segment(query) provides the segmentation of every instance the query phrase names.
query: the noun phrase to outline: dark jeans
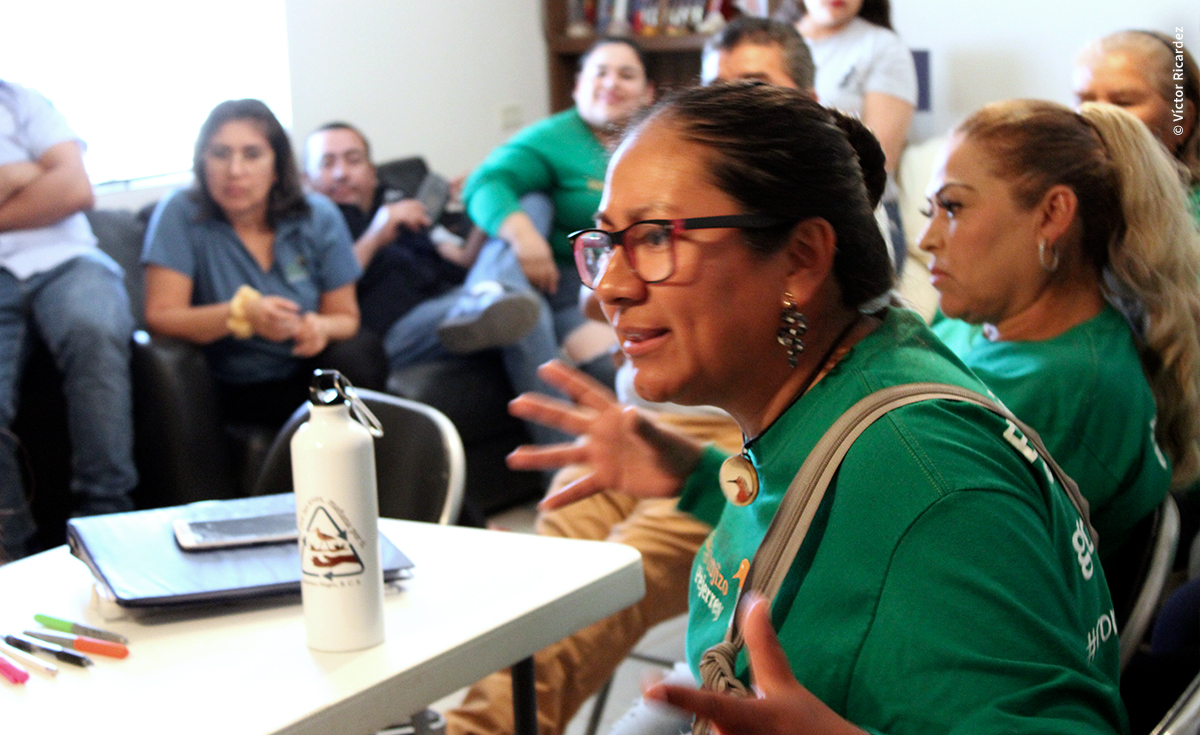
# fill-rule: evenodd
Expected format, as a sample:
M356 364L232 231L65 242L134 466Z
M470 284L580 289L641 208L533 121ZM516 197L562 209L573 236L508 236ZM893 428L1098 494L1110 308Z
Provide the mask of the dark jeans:
M313 371L317 369L334 369L342 373L354 386L380 391L385 390L387 377L387 361L379 337L368 330L360 330L354 337L333 343L316 356L303 360L292 376L285 379L258 383L236 384L217 382L223 417L227 423L246 424L268 427L275 431L284 424L294 411L308 400Z

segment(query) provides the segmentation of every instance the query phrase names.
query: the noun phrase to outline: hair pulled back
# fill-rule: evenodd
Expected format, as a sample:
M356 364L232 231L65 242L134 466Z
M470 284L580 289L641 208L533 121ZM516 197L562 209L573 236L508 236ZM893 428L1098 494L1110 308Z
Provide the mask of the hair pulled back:
M747 230L742 233L751 248L766 255L783 247L795 223L812 217L828 220L838 238L833 270L845 306L856 310L888 293L892 286L892 268L885 244L873 214L885 186L884 155L877 140L860 122L825 108L795 90L754 82L733 82L680 90L662 100L633 132L654 120L673 126L684 139L708 147L712 182L741 205L745 212L771 216L785 221L783 225L763 230Z
M1200 238L1189 215L1185 191L1173 160L1140 120L1112 105L1086 103L1078 114L1060 105L1041 101L1017 100L988 105L963 122L955 131L981 145L990 155L994 174L1010 182L1017 204L1030 209L1055 185L1066 185L1076 194L1081 249L1101 275L1106 299L1127 317L1138 339L1142 362L1156 400L1158 441L1174 464L1174 482L1180 486L1200 474Z

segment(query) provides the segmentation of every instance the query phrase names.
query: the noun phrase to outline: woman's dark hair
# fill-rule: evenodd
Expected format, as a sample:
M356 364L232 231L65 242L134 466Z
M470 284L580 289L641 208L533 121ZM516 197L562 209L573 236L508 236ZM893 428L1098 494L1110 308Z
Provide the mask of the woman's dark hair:
M604 45L619 44L629 47L636 54L644 74L649 78L647 59L645 52L639 44L631 38L623 36L601 36L595 40L579 58L577 66L577 72L582 70L587 60L596 49Z
M190 195L200 208L199 219L225 219L224 213L209 192L204 159L205 153L212 138L224 124L237 120L251 121L259 126L273 150L276 179L268 195L267 224L272 230L282 219L308 215L309 206L305 198L295 159L287 133L266 104L255 98L220 102L211 112L202 125L195 144L193 160L194 185Z
M864 0L857 16L875 25L893 30L890 17L890 0ZM784 0L773 15L774 19L790 23L796 23L806 12L803 0Z
M846 307L857 309L891 291L894 275L886 246L873 213L886 183L883 152L877 140L860 122L823 107L795 90L754 82L734 82L680 90L665 98L631 134L654 120L674 127L684 139L709 147L711 172L715 185L738 202L746 212L780 218L786 223L770 229L742 231L750 248L765 255L783 247L795 223L808 218L821 218L829 222L838 238L833 270Z

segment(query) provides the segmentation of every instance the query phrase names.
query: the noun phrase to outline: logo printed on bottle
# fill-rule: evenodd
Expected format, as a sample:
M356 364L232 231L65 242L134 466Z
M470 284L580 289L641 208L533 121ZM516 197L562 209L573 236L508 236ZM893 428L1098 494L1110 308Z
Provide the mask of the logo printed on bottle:
M331 582L339 578L358 577L364 573L364 565L355 543L358 534L344 522L339 524L324 504L318 503L311 510L301 541L302 571L308 581L318 579Z

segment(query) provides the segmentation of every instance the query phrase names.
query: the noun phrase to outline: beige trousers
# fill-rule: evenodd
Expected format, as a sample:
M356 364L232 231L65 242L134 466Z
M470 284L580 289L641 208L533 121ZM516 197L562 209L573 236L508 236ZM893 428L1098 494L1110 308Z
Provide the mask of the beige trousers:
M641 500L613 492L604 492L539 517L537 525L538 534L625 543L642 554L646 594L639 602L535 654L539 735L561 735L582 704L603 685L648 629L687 610L688 581L693 558L712 528L676 508L676 499ZM446 713L447 735L507 735L514 732L510 673L502 670L473 685L461 706ZM702 441L712 441L725 451L740 451L742 436L731 419L662 414L658 418ZM561 469L552 482L552 491L584 473L586 468L574 466Z

